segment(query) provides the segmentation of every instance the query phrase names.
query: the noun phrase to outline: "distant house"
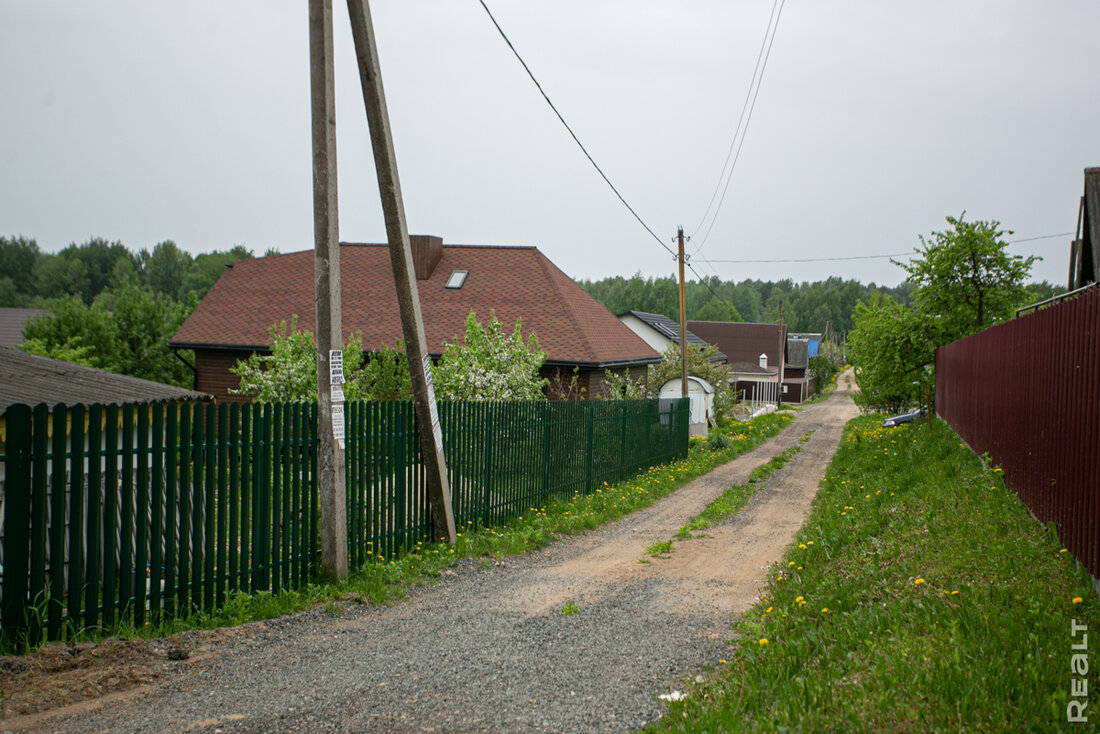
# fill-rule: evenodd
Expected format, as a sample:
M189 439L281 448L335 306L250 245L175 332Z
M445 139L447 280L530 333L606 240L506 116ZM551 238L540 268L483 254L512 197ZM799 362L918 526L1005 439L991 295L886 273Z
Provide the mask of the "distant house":
M15 308L0 308L0 347L14 347L23 343L23 327L29 320L49 313L49 311L41 309Z
M679 323L663 315L631 310L618 314L617 318L659 353L663 353L671 344L680 345L680 332ZM686 336L688 346L703 350L710 344L693 333L689 329ZM710 361L722 363L727 361L726 355L719 351Z
M726 355L730 365L731 381L748 396L758 396L762 392L757 386L761 383L774 383L780 385L777 396L781 402L800 403L814 393L814 381L807 375L811 343L816 345L820 341L809 338L817 335L788 335L784 325L764 323L689 321L687 325L691 332L717 347ZM775 391L764 391L770 396Z
M484 323L492 311L509 332L520 318L524 337L534 332L547 358L541 374L551 380L549 397L561 397L558 378L567 383L576 370L578 389L584 389L588 398L604 397L603 370L629 373L633 380L643 379L647 365L660 361L657 352L631 331L534 247L444 245L440 237L412 236L411 242L429 354L438 359L446 343L465 336L465 317L473 310ZM240 382L229 370L252 353L268 353L269 327L297 316L300 329L315 329L314 254L311 250L234 262L229 267L169 343L173 348L195 350L196 389L215 395L220 400L243 400L228 391ZM344 338L361 331L367 352L395 343L402 333L388 247L384 244L340 244L342 319Z

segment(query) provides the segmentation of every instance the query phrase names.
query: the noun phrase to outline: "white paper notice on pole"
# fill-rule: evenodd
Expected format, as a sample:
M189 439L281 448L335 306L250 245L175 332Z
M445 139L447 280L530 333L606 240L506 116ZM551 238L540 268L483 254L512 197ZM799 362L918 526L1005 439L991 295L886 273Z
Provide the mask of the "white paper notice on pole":
M334 440L343 441L345 437L344 404L335 404L331 406L333 434Z
M430 356L425 354L422 361L423 363L423 368L427 384L430 392L433 384L433 379Z
M342 350L337 349L329 351L330 381L330 385L340 385L344 384L343 360Z
M336 384L331 385L331 401L333 405L345 402L345 398L342 385Z

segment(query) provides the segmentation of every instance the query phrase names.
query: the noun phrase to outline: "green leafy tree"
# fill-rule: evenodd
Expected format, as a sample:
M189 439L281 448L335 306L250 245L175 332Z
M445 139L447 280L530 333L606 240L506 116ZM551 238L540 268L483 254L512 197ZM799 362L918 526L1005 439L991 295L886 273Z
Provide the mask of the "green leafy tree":
M934 359L935 342L926 319L913 309L902 306L886 296L876 304L862 303L856 307L854 315L855 329L849 334L848 347L856 366L855 377L860 390L853 398L864 409L881 409L894 412L921 401L925 387L931 384L932 375L929 368Z
M191 268L193 260L190 254L182 250L170 239L156 245L151 254L142 251L139 256L144 261L142 270L145 284L155 292L175 298L179 298L187 292L181 293L184 281Z
M916 250L918 257L907 263L896 263L908 273L906 280L915 287L914 306L923 315L940 320L938 328L948 342L976 332L1013 315L1013 311L1027 300L1028 294L1024 284L1032 265L1038 258L1034 256L1025 257L1009 254L1003 236L1012 232L1002 230L998 221L965 221L965 211L959 218L946 217L951 229L932 233L929 238L920 237L921 247Z
M179 297L184 298L192 292L201 300L214 285L228 266L234 261L252 258L252 252L240 244L225 252L217 251L201 254L194 258L178 290Z
M397 340L393 349L384 344L371 354L362 369L363 374L362 379L365 399L376 400L410 400L412 396L411 381L406 352L402 340Z
M284 321L269 328L270 354L253 353L248 359L239 361L230 371L241 378L238 388L229 390L233 394L245 395L261 402L285 402L314 401L318 400L317 379L317 349L314 334L308 330L298 329L296 314L289 324ZM351 401L366 399L365 376L360 368L363 362L361 335L355 334L343 347L345 383L343 387L345 398Z
M907 282L912 288L912 306L906 307L887 297L874 306L869 302L858 306L853 313L854 327L848 338L852 361L857 365L856 378L862 392L855 398L863 407L896 410L922 401L925 388L932 386L935 349L1012 316L1013 310L1026 302L1030 295L1023 284L1036 258L1009 255L999 221L965 221L965 213L958 218L946 217L950 229L921 238L916 258L907 263L894 262L908 272Z
M633 400L646 398L644 379L633 380L627 371L621 371L617 372L605 369L603 379L609 399L614 400Z
M716 416L722 416L728 413L737 397L729 381L729 368L727 364L713 361L718 351L717 346L709 345L702 349L689 346L687 352L687 371L688 375L704 379L714 388L714 407ZM672 343L663 351L661 362L649 366L646 379L648 388L648 397L654 398L658 397L660 389L668 380L679 379L681 372L680 345Z
M190 314L197 302L180 303L166 295L152 292L137 285L137 276L131 269L127 274L127 281L101 294L91 310L98 313L107 313L116 326L117 338L121 348L115 359L114 370L127 375L190 388L193 378L191 370L173 352L169 345L170 340Z
M457 339L445 345L444 353L433 371L436 395L442 399L467 400L546 400L543 390L548 382L538 374L547 355L539 350L536 336L531 334L525 344L521 332L521 320L517 320L512 335L507 336L492 310L487 326L482 325L472 310L466 320L466 332L463 345Z
M140 288L136 283L136 273L120 266L119 287L102 292L93 305L87 306L76 297L55 299L46 304L50 312L25 324L23 349L31 353L163 383L190 387L192 376L190 371L172 352L168 345L171 338L193 309L196 302L181 304L172 299Z
M24 325L22 349L31 353L65 361L71 361L93 367L121 372L121 364L118 359L122 349L117 325L106 310L96 310L86 305L76 296L50 300L46 307L49 313L30 320Z
M35 240L22 237L0 237L0 289L0 307L32 307L37 301L37 290L35 286L35 268L42 255Z

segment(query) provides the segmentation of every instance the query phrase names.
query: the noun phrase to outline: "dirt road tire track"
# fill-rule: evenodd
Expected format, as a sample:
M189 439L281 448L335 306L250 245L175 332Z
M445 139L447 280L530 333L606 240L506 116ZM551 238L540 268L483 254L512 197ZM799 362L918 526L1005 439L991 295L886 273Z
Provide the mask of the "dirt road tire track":
M128 696L113 696L44 714L0 720L2 730L71 731L395 731L400 732L535 731L622 731L640 727L665 711L655 696L672 688L703 664L716 662L726 652L731 621L755 603L771 562L778 561L804 521L821 478L846 423L856 412L850 398L851 376L846 372L830 400L807 407L781 435L693 482L666 499L615 524L499 564L465 563L461 573L390 608L357 607L336 618L319 610L243 627L218 637L196 636L197 645L208 652L185 661L157 663L157 679ZM790 462L766 481L737 516L706 531L710 537L677 542L670 556L639 564L649 543L671 539L676 530L729 487L746 482L750 471L813 433ZM571 616L559 613L568 600L581 611Z

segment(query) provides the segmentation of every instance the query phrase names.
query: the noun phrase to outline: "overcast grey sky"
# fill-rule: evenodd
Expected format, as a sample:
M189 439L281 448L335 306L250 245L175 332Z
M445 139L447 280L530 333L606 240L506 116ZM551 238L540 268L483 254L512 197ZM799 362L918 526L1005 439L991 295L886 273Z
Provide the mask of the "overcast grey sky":
M1074 230L1085 167L1100 165L1100 99L1095 52L1100 6L1095 0L930 0L915 2L789 0L785 5L747 136L722 209L694 263L699 272L730 278L817 280L833 275L893 285L905 274L886 259L772 264L703 263L705 259L744 260L865 256L909 252L949 214L1001 221L1017 240ZM259 254L271 247L287 252L312 248L307 0L159 3L0 0L0 234L34 237L47 252L99 235L138 250L169 238L193 253L243 244ZM372 6L410 231L458 243L535 245L573 277L673 274L675 262L624 209L560 125L475 0L376 0ZM644 220L670 245L678 224L700 245L707 227L697 231L726 157L773 4L773 0L486 0L502 26L588 150ZM382 242L385 236L345 6L336 0L335 22L341 239ZM1042 255L1034 278L1065 282L1069 237L1013 244L1013 253Z

